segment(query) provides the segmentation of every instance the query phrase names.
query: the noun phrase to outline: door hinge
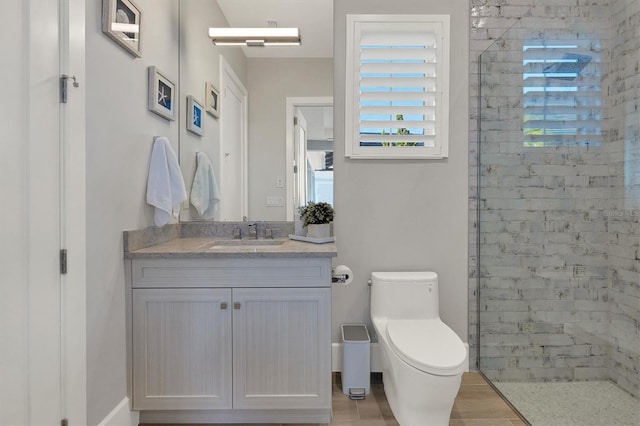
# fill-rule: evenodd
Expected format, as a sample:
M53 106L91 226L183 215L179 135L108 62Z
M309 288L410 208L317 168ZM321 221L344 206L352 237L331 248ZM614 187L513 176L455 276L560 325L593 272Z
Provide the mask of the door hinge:
M293 167L293 172L294 174L298 173L298 167L299 166L295 165Z
M68 419L62 419L61 422L61 426L68 426Z
M294 125L297 125L298 123L298 118L294 116Z
M61 249L60 252L60 274L67 274L67 250L65 249ZM65 420L64 420L62 421L67 421Z
M68 81L69 79L73 80L73 86L77 88L79 84L75 75L71 76L64 74L60 76L60 103L67 103L68 97Z

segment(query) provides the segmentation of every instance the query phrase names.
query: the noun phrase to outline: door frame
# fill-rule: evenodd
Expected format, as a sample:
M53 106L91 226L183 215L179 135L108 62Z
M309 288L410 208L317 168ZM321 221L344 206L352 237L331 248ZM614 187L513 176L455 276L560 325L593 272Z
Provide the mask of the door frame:
M228 78L239 88L243 99L240 148L241 158L240 164L241 192L241 216L238 220L248 216L248 91L227 60L221 54L220 59L220 91L226 90L225 80ZM221 92L220 113L222 116L220 120L220 138L222 139L225 116L224 110L225 106L224 100L225 94ZM220 182L223 182L224 164L224 153L223 144L221 139L219 155L220 161ZM221 186L223 197L225 189Z
M85 153L86 133L85 108L86 104L85 39L85 11L86 5L84 0L60 0L60 73L77 77L79 88L69 84L68 104L61 104L60 113L61 167L61 247L68 250L68 274L61 275L62 341L62 403L63 415L71 425L83 425L87 423L87 407L86 384L87 380L86 339L86 165Z
M295 198L294 189L295 188L294 181L295 147L294 126L295 109L299 107L316 106L334 106L333 96L328 97L286 97L286 122L285 149L286 153L285 157L286 179L286 221L294 221L294 202Z
M298 119L294 121L294 167L295 171L294 176L294 209L307 204L308 198L308 180L307 157L307 143L308 137L307 122L305 116L299 108L295 106L294 111L294 117ZM301 131L304 131L304 140L301 140Z

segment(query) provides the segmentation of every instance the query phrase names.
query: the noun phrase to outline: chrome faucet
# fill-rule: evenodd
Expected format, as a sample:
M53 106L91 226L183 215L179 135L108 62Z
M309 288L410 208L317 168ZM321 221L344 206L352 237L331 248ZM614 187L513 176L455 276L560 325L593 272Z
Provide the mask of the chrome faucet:
M256 222L253 222L248 224L248 239L258 239L258 226Z

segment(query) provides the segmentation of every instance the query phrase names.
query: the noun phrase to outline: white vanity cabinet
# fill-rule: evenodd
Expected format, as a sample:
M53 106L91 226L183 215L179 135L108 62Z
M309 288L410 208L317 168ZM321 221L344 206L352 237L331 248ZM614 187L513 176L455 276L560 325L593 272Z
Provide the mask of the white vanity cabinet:
M233 402L234 408L251 409L321 408L330 406L331 387L330 342L329 329L330 321L330 288L296 288L250 289L233 289L234 308L233 321L233 343L234 363L233 378L234 388Z
M160 409L189 409L232 408L232 342L231 289L133 289L133 404L135 410Z
M260 418L273 422L296 421L316 422L330 418L331 400L331 319L330 258L301 258L198 259L132 259L128 269L131 277L131 392L134 410L142 410L141 421L200 421L249 422Z

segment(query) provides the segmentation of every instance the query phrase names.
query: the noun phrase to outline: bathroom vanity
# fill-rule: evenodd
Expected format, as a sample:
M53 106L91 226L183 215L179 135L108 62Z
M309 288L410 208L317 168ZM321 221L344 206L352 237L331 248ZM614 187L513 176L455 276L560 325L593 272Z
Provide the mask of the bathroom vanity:
M160 244L125 252L127 287L128 330L130 335L129 362L129 389L133 409L141 411L140 421L144 423L181 422L271 422L328 423L331 416L331 258L336 255L335 244L318 245L288 240L229 240L218 238L176 238Z

